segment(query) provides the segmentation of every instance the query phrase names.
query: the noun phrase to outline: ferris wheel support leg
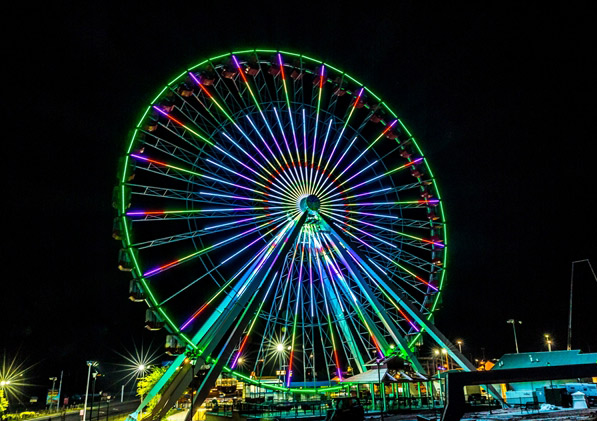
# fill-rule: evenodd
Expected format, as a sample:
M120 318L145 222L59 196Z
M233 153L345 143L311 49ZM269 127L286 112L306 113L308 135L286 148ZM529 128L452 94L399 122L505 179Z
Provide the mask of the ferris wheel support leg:
M137 410L128 417L135 421L141 412L155 396L162 393L162 397L152 412L150 419L159 419L163 411L167 411L171 402L177 400L192 381L192 376L187 371L178 369L188 364L184 364L185 354L178 356L170 367L146 397ZM232 299L228 295L208 320L193 337L192 342L204 346L201 355L210 355L214 348L225 334L247 302L254 295L248 294L242 294L245 298L242 306L237 302L232 303ZM255 271L262 262L258 261L252 265L234 289L237 293L246 285L256 278L259 270ZM294 242L306 218L305 213L293 227L291 234L287 237L287 241L278 246L283 251L286 244ZM210 341L205 342L206 334L210 331L222 332L218 339L210 337ZM261 282L271 273L272 268L278 261L274 260ZM174 378L169 385L165 386L170 378ZM255 274L248 281L247 278L251 273ZM222 326L222 320L229 322ZM214 329L214 325L218 325L218 329ZM280 251L275 257L281 256ZM205 358L201 357L201 361L205 361Z
M380 318L385 327L387 328L392 336L398 343L399 348L404 352L413 365L416 371L421 374L426 374L424 369L410 348L398 329L389 317L381 304L375 296L369 286L360 274L359 270L355 265L351 257L346 250L347 245L345 243L328 224L331 233L332 233L339 239L340 245L338 249L346 266L349 268L359 286L364 293L370 303L379 313Z
M175 395L178 393L172 391L176 389L178 382L186 382L185 388L192 380L189 370L179 370L179 368L183 368L187 365L184 363L185 355L181 354L175 360L164 374L143 400L135 413L132 414L131 419L135 419L156 395L163 394L155 408L156 410L167 405L171 395ZM214 329L214 325L221 321L222 314L229 314L227 310L234 298L238 293L247 283L248 274L252 273L258 265L260 261L256 261L247 272L218 306L217 308L194 336L191 341L200 349L200 343L210 331L222 331L218 329ZM173 378L172 382L166 388L165 385L171 378ZM181 380L186 377L187 375L189 379ZM208 348L207 353L212 351Z
M214 382L220 374L225 363L229 361L230 357L233 353L236 345L240 339L245 329L252 320L251 316L256 310L265 298L268 289L265 286L267 278L272 274L276 275L281 268L283 261L280 257L285 255L293 245L306 219L308 213L306 210L299 219L289 236L277 246L280 252L273 254L274 258L262 278L258 288L251 296L248 306L245 307L241 317L215 358L207 358L206 361L212 364L203 379L192 402L192 408L196 402L203 402L207 396ZM186 415L185 421L191 421L193 415L191 411Z
M321 275L326 295L331 298L328 299L332 310L340 327L339 331L341 331L345 337L346 341L351 348L358 350L359 348L355 339L347 323L332 287L328 276L323 269ZM357 352L357 358L355 361L360 371L366 371L365 363L360 352Z
M476 371L476 367L439 331L431 321L427 320L423 314L414 306L403 292L393 287L384 279L387 277L376 268L368 264L356 249L351 246L352 241L340 232L335 230L334 233L344 244L349 252L358 258L363 267L392 297L421 327L425 329L431 338L440 346L446 350L452 359L466 371ZM496 400L504 404L501 396L493 386L489 385L488 390ZM328 219L322 215L320 215L331 229L332 225Z

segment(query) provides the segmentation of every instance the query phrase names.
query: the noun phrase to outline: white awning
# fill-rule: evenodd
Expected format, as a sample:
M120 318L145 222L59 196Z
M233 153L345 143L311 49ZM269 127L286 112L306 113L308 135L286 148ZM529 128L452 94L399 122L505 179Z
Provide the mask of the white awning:
M388 373L388 369L385 367L380 367L379 370L377 368L368 370L362 373L344 379L343 382L350 383L368 384L372 384L379 383L380 379L384 383L405 382L413 379L405 375L403 376L401 375L397 378Z

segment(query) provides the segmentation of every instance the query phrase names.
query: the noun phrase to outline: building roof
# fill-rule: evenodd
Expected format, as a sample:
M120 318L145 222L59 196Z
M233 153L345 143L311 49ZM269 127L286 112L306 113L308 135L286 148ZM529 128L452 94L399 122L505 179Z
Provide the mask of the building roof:
M428 380L420 375L414 375L416 379L402 371L398 371L388 370L388 368L380 365L379 372L377 368L370 369L362 373L343 379L343 382L349 383L372 384L378 384L380 379L384 383L391 383Z
M597 353L581 354L581 350L571 350L569 351L538 352L507 354L503 355L493 368L492 370L536 367L547 366L555 366L597 363Z

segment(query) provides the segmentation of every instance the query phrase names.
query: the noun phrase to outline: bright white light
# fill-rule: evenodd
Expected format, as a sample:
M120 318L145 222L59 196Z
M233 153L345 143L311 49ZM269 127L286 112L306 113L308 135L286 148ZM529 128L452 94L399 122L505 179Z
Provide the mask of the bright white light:
M150 347L146 349L141 344L141 347L137 347L135 343L133 343L134 351L125 350L126 354L114 351L125 360L125 363L119 363L118 366L123 367L117 371L124 373L124 374L121 380L125 380L127 385L130 381L135 383L138 379L148 374L151 364L153 364L158 357L158 350L152 349Z
M4 396L10 401L15 400L20 403L24 403L22 399L26 397L23 391L23 387L32 385L26 381L27 380L25 376L32 366L26 368L22 362L17 362L17 356L14 356L11 361L6 354L3 354L0 369L0 386L4 392Z
M276 350L279 352L283 352L285 347L284 348L284 344L279 343L278 345L277 343Z

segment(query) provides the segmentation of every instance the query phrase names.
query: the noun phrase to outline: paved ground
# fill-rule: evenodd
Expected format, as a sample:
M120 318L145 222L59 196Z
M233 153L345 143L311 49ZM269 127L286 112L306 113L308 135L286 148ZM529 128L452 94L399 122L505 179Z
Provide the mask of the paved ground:
M597 421L597 408L580 410L568 409L561 410L545 411L520 412L520 409L505 409L493 410L492 413L487 412L467 413L462 420L469 421L497 420L506 421L513 420L559 421L570 420ZM384 416L384 421L417 421L417 413L409 413L411 414L387 415ZM440 411L435 414L432 412L423 412L418 414L426 419L439 421ZM184 421L186 414L186 410L169 417L167 421ZM366 421L381 421L381 415L366 415ZM289 421L294 418L288 418Z
M493 410L491 414L489 412L469 413L465 414L463 420L467 421L498 420L526 420L547 421L556 420L560 421L567 420L597 420L597 408L578 410L571 409L548 411L532 411L532 413L522 412L518 409L507 409ZM416 414L405 414L403 415L392 415L383 417L385 421L417 421ZM432 414L420 414L430 420L439 420L439 418L433 418ZM382 420L379 416L374 417L367 417L367 421Z

